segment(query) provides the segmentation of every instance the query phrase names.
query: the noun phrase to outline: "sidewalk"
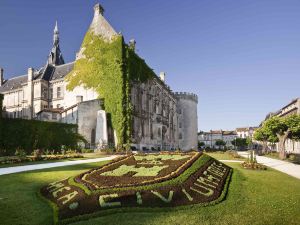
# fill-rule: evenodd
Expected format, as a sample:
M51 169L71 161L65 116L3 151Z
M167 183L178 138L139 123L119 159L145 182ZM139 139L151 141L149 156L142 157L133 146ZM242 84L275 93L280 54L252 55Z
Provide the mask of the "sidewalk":
M257 162L274 169L287 174L296 178L300 179L300 165L298 165L288 162L280 160L270 158L262 156L256 156ZM238 152L239 155L246 158L248 157L248 152Z
M38 170L51 168L67 166L81 164L91 163L104 161L111 160L117 157L119 157L115 155L112 156L99 158L81 160L71 161L60 162L50 163L37 164L33 165L19 166L14 167L0 168L0 175L10 174L28 171Z

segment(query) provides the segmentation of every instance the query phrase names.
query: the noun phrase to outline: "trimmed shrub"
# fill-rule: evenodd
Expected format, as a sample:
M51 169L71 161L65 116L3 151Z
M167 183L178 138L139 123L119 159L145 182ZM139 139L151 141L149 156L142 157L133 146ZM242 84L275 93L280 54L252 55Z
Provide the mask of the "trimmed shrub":
M5 119L3 118L0 124L0 155L14 155L16 149L21 149L25 150L26 154L31 154L34 150L38 149L43 150L51 150L55 152L60 152L63 145L69 149L73 149L77 148L77 143L80 141L85 141L84 138L77 133L77 125L49 122L38 121L34 120L12 119Z

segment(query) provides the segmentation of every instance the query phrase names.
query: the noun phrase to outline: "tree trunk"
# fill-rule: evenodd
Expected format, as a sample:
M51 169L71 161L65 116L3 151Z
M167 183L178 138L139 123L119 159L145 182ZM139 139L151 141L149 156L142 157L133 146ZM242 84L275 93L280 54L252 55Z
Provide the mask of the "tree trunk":
M285 132L284 135L277 135L277 136L279 140L279 158L282 159L286 159L285 143L287 139L290 132L289 130Z
M263 141L263 146L262 153L265 154L267 153L267 141Z

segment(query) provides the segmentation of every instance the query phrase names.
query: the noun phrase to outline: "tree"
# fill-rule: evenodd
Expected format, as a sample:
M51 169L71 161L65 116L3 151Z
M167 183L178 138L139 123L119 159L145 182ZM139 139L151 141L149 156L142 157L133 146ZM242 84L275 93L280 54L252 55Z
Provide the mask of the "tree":
M204 142L200 142L199 140L198 145L198 149L200 149L205 146L205 143Z
M217 145L220 150L220 146L221 147L226 145L226 141L225 143L222 139L218 139L215 141L215 145Z
M290 115L292 116L284 117L275 117L277 116L272 117L264 122L263 125L267 131L269 133L277 136L279 143L279 156L282 160L286 158L285 143L288 138L292 139L293 140L299 140L300 138L300 115Z
M269 142L274 143L279 141L276 135L272 134L272 132L268 132L270 131L264 126L262 126L255 131L254 135L254 139L258 141L262 142L263 147L262 152L263 154L267 152L268 141Z
M248 142L246 138L236 138L235 140L231 141L232 145L235 145L233 146L240 148L238 149L242 149L246 147L247 145L248 147Z

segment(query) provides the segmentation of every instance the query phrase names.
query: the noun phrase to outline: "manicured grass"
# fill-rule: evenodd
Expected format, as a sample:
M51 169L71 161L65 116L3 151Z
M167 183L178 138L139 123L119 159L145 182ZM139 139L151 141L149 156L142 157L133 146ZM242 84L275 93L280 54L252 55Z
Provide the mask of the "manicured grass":
M94 167L102 165L107 162L101 162L63 167L54 168L45 170L41 170L0 176L0 224L3 225L42 225L49 225L53 223L53 215L52 208L43 200L37 195L41 187L50 183L76 175Z
M246 159L241 157L240 158L236 158L229 154L230 153L222 152L205 152L205 153L214 158L220 160L240 160L242 161Z
M72 158L57 160L46 160L40 161L26 162L10 164L0 164L0 168L14 167L19 166L32 165L48 163L60 162L69 161L85 160L86 159L100 158L109 156L110 155L106 155L97 153L85 153L81 155L85 156L82 158Z
M204 207L196 206L190 207L180 210L173 209L159 213L150 210L146 213L139 213L129 209L126 212L109 215L75 223L77 225L112 224L154 224L162 224L166 225L171 224L278 224L298 224L300 220L300 180L270 169L266 171L255 171L242 169L239 163L228 163L234 170L228 194L225 200L217 205ZM84 164L80 165L16 174L0 176L0 224L19 225L52 224L52 210L50 206L38 197L37 193L42 186L51 182L81 173L85 170L104 163L100 163Z

